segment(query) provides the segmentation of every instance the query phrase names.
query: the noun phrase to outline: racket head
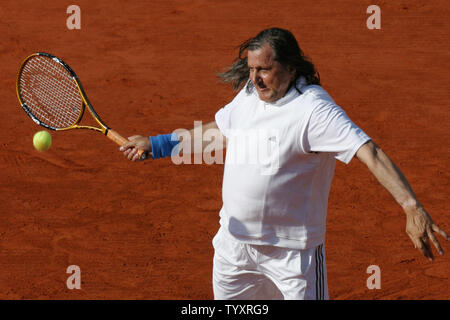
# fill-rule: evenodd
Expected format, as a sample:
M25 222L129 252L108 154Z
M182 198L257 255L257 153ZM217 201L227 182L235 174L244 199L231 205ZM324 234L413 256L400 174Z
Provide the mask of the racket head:
M28 56L23 62L19 70L16 86L17 94L21 106L34 122L51 130L60 130L67 129L76 125L82 118L85 108L85 102L77 76L71 68L59 58L47 53L40 52Z
M118 133L110 129L100 118L91 105L77 76L73 70L63 61L59 58L48 53L38 52L27 57L23 62L18 73L16 85L16 90L19 101L23 109L34 122L42 126L52 130L83 129L89 129L101 132L118 144L121 145L128 141ZM100 127L96 127L84 125L79 125L84 113L86 106ZM144 150L138 150L141 160L147 159L148 154Z

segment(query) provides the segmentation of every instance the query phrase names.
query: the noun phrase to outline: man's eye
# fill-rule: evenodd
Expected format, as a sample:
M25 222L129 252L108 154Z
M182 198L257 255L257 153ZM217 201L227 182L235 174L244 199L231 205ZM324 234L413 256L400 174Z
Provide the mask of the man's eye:
M252 72L256 72L254 71L258 72L267 73L269 70L269 68L261 68L249 67L249 71Z

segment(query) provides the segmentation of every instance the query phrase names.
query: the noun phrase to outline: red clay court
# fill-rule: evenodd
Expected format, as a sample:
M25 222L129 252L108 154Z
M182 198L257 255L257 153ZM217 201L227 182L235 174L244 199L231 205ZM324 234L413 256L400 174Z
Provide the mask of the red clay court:
M174 165L169 159L132 163L124 158L116 145L98 133L83 131L52 132L53 144L49 151L41 154L33 149L32 138L35 132L43 129L32 122L19 106L15 90L16 75L21 62L29 54L39 51L49 52L64 59L77 73L93 106L105 122L123 135L169 133L178 128L192 129L195 120L212 121L216 111L230 101L235 94L229 85L221 84L216 75L235 59L237 45L265 28L276 26L291 30L302 48L319 70L323 86L354 121L383 148L404 173L422 204L441 228L450 233L449 199L450 83L449 2L445 0L427 1L339 1L339 5L329 1L94 1L76 1L81 9L81 30L67 30L66 23L68 2L18 1L2 1L0 12L0 96L2 100L0 123L1 212L0 227L0 299L213 299L211 279L213 250L211 241L218 228L223 165ZM438 236L446 254L431 263L416 250L405 232L404 212L357 159L346 166L338 162L329 202L326 245L330 299L449 299L450 244ZM381 31L366 28L367 7L373 3L381 7ZM381 269L381 290L368 290L366 268L377 264ZM69 290L66 286L68 265L81 267L81 290Z

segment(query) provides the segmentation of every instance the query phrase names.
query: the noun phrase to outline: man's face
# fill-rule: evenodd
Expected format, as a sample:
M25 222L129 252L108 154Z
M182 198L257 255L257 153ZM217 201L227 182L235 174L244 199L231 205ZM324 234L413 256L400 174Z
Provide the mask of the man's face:
M283 67L279 62L274 60L274 53L270 45L266 44L260 48L252 51L249 50L247 54L249 71L250 73L249 77L257 91L260 99L267 102L274 102L283 97L289 87L289 85L295 74L295 70Z

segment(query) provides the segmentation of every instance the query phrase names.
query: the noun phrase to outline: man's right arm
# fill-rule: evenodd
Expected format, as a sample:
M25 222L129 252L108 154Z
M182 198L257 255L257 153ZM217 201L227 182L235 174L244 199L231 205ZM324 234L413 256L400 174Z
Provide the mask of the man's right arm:
M203 153L206 147L209 146L208 151L217 150L215 151L226 149L226 139L220 131L215 121L210 122L194 128L190 130L178 129L174 131L177 135L179 139L178 147L184 151L182 152L193 153ZM140 135L135 135L128 138L129 141L120 147L120 151L122 151L125 157L134 162L140 160L137 151L139 148L150 153L151 155L152 151L151 141L148 137ZM205 138L205 136L212 137L211 140Z
M222 134L219 129L216 122L213 121L194 128L188 131L181 129L173 131L178 135L180 141L179 146L180 150L182 148L185 152L190 150L192 154L200 153L204 152L206 147L209 146L209 149L220 150L224 150L226 147L226 138ZM207 139L206 136L213 137L212 139ZM199 149L200 145L202 150L196 150Z

